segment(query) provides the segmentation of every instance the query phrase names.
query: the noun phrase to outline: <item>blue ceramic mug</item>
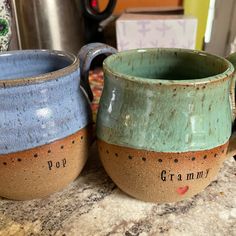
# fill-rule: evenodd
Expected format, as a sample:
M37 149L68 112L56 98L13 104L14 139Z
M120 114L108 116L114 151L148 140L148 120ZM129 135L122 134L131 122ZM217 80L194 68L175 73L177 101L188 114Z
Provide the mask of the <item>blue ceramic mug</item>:
M6 52L0 54L0 196L18 200L40 198L48 195L63 188L77 177L81 171L87 159L89 147L92 139L92 119L89 99L86 90L89 91L88 86L88 72L91 61L83 62L83 58L88 50L83 49L80 54L80 60L73 55L65 52L44 50L33 50ZM83 71L80 76L80 66ZM91 91L89 95L92 100Z

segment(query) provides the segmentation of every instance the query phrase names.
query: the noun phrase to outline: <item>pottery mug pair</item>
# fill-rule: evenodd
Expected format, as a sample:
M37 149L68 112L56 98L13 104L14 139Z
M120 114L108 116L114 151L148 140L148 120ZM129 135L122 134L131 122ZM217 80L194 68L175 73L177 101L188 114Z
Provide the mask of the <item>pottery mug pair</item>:
M193 196L205 188L216 176L225 158L235 154L234 145L235 141L231 136L232 123L235 117L234 96L234 68L231 62L236 63L236 53L227 59L203 52L183 49L139 49L116 53L115 49L103 44L96 43L83 46L77 58L69 53L45 50L32 50L8 52L0 54L0 154L0 196L12 199L22 200L44 197L63 188L78 176L86 162L93 135L92 126L92 119L89 101L93 96L88 83L88 71L93 58L100 54L111 55L105 59L103 66L105 82L97 118L97 141L99 154L105 170L118 187L128 194L144 201L165 202L177 201Z

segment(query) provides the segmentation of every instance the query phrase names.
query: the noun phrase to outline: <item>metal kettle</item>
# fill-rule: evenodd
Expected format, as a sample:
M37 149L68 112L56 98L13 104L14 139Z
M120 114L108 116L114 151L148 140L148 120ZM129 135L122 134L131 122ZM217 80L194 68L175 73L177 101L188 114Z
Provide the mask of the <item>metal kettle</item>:
M77 54L80 48L85 44L97 40L98 28L100 22L110 16L116 4L116 0L109 0L106 8L100 13L98 9L97 0L18 0L12 0L13 9L14 11L19 49L50 49L68 51Z

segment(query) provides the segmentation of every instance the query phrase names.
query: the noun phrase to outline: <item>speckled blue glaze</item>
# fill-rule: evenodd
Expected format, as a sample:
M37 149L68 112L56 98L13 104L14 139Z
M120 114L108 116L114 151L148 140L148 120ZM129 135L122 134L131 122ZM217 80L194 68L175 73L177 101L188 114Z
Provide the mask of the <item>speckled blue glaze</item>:
M27 50L0 54L0 154L3 154L20 151L43 145L68 136L83 128L91 122L91 111L89 102L87 96L80 87L80 76L79 61L73 55L56 51L38 50Z

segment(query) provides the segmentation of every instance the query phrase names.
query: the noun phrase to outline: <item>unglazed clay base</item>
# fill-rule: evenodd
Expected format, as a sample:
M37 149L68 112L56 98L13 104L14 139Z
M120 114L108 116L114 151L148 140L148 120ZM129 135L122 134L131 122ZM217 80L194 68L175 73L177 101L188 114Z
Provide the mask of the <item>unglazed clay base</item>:
M228 143L209 150L202 151L175 153L166 153L140 150L109 144L98 139L98 147L101 160L106 171L111 178L118 187L128 194L140 200L155 202L173 202L182 200L190 197L202 191L215 178L222 163L226 155Z
M87 160L89 147L91 143L91 126L87 126L76 133L65 138L46 145L24 151L8 154L0 155L0 196L17 200L24 200L44 197L63 188L75 179L79 175Z

